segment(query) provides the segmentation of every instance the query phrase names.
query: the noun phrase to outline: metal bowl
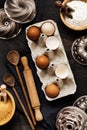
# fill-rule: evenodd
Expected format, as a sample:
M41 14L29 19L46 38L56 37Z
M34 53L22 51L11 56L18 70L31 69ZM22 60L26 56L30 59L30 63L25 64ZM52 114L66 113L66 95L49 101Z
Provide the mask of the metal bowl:
M73 106L75 106L81 109L87 114L87 95L85 95L80 97L74 102Z
M58 130L86 130L87 126L87 117L86 113L77 107L71 106L67 107L66 107L61 110L60 111L57 115L56 120L56 126Z
M73 42L71 49L72 55L75 61L82 65L87 65L87 36L82 36L78 38Z
M21 28L20 24L15 22L10 19L9 19L4 10L5 9L0 9L0 38L3 39L10 39L15 37L20 33L21 29Z
M24 24L22 23L27 23L33 20L36 15L36 8L34 0L6 0L6 1L4 5L4 9L8 17L12 20L19 23Z

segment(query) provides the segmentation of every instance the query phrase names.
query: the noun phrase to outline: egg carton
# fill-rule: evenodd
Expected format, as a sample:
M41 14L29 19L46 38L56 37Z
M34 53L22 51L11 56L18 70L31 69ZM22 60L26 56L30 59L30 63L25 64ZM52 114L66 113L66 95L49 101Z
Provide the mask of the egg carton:
M44 93L47 100L52 101L63 97L69 95L74 94L76 91L77 86L76 85L75 81L74 76L70 67L68 59L66 55L66 53L64 49L64 48L59 32L56 22L53 22L55 21L48 19L50 20L46 20L38 23L33 24L33 25L38 27L40 28L43 23L46 22L51 22L53 23L55 27L55 31L53 35L58 39L59 43L60 43L58 48L55 50L51 51L50 52L44 44L43 46L40 40L37 41L37 42L30 40L27 36L27 31L30 26L29 25L26 29L26 37L28 44L29 47L31 51L32 58L35 64L35 66L37 70L37 74L42 84L42 89ZM59 64L61 63L65 63L67 65L69 73L67 78L65 79L61 79L56 76L54 72L55 71L55 67ZM58 83L59 87L60 87L60 91L59 95L53 98L48 97L45 92L45 87L49 84L51 83ZM50 63L47 69L42 69L38 68L37 64L36 66L36 62L35 60L37 56L42 55L42 54L46 54L49 58L50 59Z

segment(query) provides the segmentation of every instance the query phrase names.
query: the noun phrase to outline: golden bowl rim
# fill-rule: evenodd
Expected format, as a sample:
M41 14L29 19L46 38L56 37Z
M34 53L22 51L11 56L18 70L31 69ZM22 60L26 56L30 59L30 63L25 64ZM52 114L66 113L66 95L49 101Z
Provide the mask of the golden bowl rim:
M1 123L0 122L0 126L7 124L12 118L14 115L16 108L16 106L14 98L12 94L7 90L6 91L7 94L11 100L13 108L12 107L12 111L10 117L11 118L9 118L5 121ZM1 87L0 89L1 91Z

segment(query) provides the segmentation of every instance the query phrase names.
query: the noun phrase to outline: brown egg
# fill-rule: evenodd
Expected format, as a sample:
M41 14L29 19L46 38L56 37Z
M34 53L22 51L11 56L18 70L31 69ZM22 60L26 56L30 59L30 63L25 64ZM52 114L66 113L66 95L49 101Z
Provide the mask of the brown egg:
M44 55L39 55L41 56L37 56L36 61L37 66L41 69L46 69L48 67L49 63L49 58L48 57Z
M38 39L40 35L40 31L39 27L35 26L30 26L32 27L29 27L27 31L27 35L29 39L34 41L38 40Z
M53 83L48 85L47 85L45 89L46 94L48 97L53 98L57 96L59 94L60 90L59 86Z

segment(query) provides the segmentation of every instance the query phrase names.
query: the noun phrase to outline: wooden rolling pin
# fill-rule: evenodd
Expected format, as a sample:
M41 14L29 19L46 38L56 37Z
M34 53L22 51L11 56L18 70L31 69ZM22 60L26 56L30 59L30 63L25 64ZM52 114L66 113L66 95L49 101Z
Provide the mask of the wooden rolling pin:
M33 76L32 72L29 66L28 65L28 60L26 56L22 56L24 57L21 57L21 61L24 67L24 71L23 72L26 84L28 91L29 96L31 103L33 110L34 108L35 114L36 121L40 121L43 120L43 116L40 110L40 102L36 88Z

